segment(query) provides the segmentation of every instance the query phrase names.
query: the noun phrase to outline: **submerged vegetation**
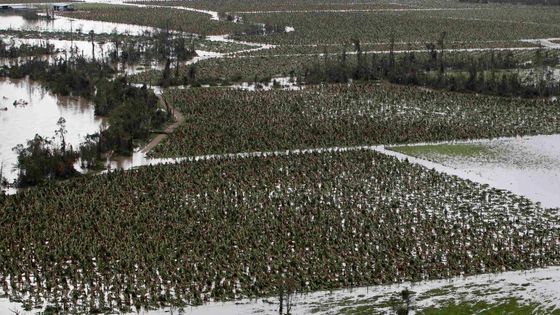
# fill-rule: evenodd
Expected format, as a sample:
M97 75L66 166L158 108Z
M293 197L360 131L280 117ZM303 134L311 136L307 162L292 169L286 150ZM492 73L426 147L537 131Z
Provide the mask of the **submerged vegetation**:
M62 58L57 58L54 62L44 61L40 59L34 59L24 62L16 64L10 67L4 65L0 73L0 75L11 78L22 78L28 76L30 79L41 82L50 90L55 94L81 96L87 98L93 97L95 91L95 82L103 78L108 78L114 74L114 70L107 65L89 61L81 57L69 61Z
M31 308L44 302L64 310L101 311L172 305L199 304L205 301L278 294L280 279L292 279L296 292L456 276L557 264L560 259L557 210L545 210L518 196L445 175L374 152L352 152L210 161L148 167L59 183L23 192L0 201L0 217L5 228L0 231L0 283L4 283L4 290Z
M46 88L59 95L79 96L93 100L95 107L95 114L108 117L109 126L92 135L88 135L84 144L75 152L62 150L52 147L52 143L46 138L39 136L29 142L27 148L22 147L17 149L18 155L26 160L19 160L18 168L26 170L20 173L17 186L37 185L47 179L65 178L76 174L72 165L82 156L82 167L97 167L104 153L130 155L138 141L145 141L153 130L158 130L168 121L171 115L160 105L158 97L145 86L137 87L128 83L126 77L112 78L116 71L104 61L89 61L82 57L67 59L59 58L53 62L34 59L8 67L4 66L0 72L1 75L12 78L26 77L41 82ZM59 167L54 164L46 163L45 159L52 161L63 160L64 167Z
M59 14L68 17L135 24L160 28L142 33L82 33L80 28L46 34L37 30L0 30L0 36L22 37L21 45L0 43L0 57L11 58L0 69L0 77L35 79L56 95L81 96L91 102L93 113L107 123L73 149L66 142L65 122L61 119L54 139L41 134L16 147L19 187L38 186L5 196L4 164L0 164L0 295L22 304L24 310L72 313L138 312L163 307L178 307L250 297L274 297L281 314L292 310L294 295L320 290L418 281L560 265L560 209L547 209L524 197L421 167L364 147L383 144L406 154L433 152L457 156L492 155L491 149L476 144L405 146L399 144L560 133L559 68L560 54L555 40L560 24L554 7L473 4L442 0L362 3L334 0L328 3L312 0L192 1L147 1L142 4L76 4L78 11ZM154 134L158 134L138 155L177 159L177 163L110 171L100 176L78 176L83 169L102 169L101 163L116 155L130 155ZM416 311L427 314L491 311L536 312L537 308L513 299L471 304L458 299ZM382 302L396 314L410 314L419 295L408 288ZM42 37L70 41L71 49L56 50L48 41L30 46L25 40ZM340 309L343 314L374 312L372 305ZM273 82L266 89L256 83L253 90L241 90L239 83ZM298 82L297 90L281 90L279 82ZM81 41L81 54L74 41ZM0 108L10 115L13 108ZM165 126L175 116L176 123Z
M0 39L0 58L14 58L23 57L36 56L51 55L57 53L58 51L54 49L54 46L47 43L38 45L31 45L23 44L17 47L10 45L6 44L3 40Z
M39 185L49 180L67 179L78 174L74 167L75 162L78 160L79 156L78 152L73 151L72 147L67 147L65 139L66 129L66 122L64 118L60 118L57 124L59 128L56 133L58 139L52 138L46 138L36 135L33 139L28 141L27 146L19 145L14 148L18 155L17 170L18 168L18 177L15 185L18 187L23 187ZM54 142L57 140L61 141L58 143Z
M493 154L491 149L481 144L459 143L461 144L446 144L424 145L399 146L389 148L392 150L411 156L439 155L437 154L463 157L466 156L490 156Z

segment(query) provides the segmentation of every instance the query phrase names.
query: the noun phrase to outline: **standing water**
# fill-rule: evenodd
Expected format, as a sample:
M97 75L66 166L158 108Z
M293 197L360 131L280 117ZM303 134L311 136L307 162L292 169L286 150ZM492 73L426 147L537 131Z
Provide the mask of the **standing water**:
M17 154L11 149L19 144L24 144L38 134L44 137L51 137L55 135L55 130L58 129L57 122L60 117L65 117L67 132L66 141L75 148L83 141L85 136L99 131L103 120L94 116L94 107L90 102L82 98L57 96L45 90L40 84L27 79L16 80L0 79L0 161L4 166L4 176L11 182L18 176L14 168L17 161Z
M0 30L24 30L31 31L54 32L74 32L78 31L82 33L88 33L93 30L96 34L108 34L113 33L135 35L140 35L147 31L153 32L155 29L151 27L98 21L76 19L62 16L58 16L53 20L27 20L21 16L15 15L1 15L0 22Z
M539 202L545 207L555 208L560 206L560 142L560 135L541 135L528 137L507 138L450 143L409 145L391 148L394 150L420 159L415 161L430 168L442 166L441 171L510 191L516 194L525 196L534 201ZM426 164L427 160L436 163Z

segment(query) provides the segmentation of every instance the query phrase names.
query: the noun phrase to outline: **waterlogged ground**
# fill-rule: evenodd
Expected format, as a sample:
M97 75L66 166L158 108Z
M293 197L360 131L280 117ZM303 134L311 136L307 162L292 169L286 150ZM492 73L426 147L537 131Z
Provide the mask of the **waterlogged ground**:
M432 281L327 292L320 292L294 297L292 314L380 314L393 311L401 302L398 294L405 288L415 292L413 305L418 314L440 314L461 313L468 314L483 310L499 312L508 311L519 314L533 313L538 314L558 313L560 309L560 266L523 272L512 272L436 281ZM420 145L392 148L398 152L437 163L423 165L443 165L442 170L453 169L461 176L514 192L540 202L546 207L560 207L560 173L560 135L490 140L454 144ZM93 106L87 101L76 98L58 97L47 92L36 83L25 80L16 81L4 80L0 82L0 161L5 165L4 176L13 179L15 175L8 166L15 164L15 156L11 148L30 139L37 133L44 135L53 135L58 117L65 117L67 121L69 143L78 144L86 134L96 132L103 121L93 116ZM122 24L79 20L59 17L54 21L27 21L19 16L0 16L0 29L55 31L81 30L84 34L93 29L96 33L120 33L139 34L152 28ZM275 297L224 303L213 303L204 306L181 309L169 309L139 313L154 314L278 314L278 302ZM139 151L131 157L113 161L111 167L129 168L147 164L171 163L175 160L148 159ZM0 304L0 314L18 313L27 314L41 311L26 312L21 309L21 304L1 299ZM256 85L247 83L235 87L241 89L256 90ZM220 57L210 53L197 51L202 59ZM281 80L280 85L298 89L286 80ZM89 53L89 43L84 42L80 50ZM13 106L13 102L21 100L28 103L24 106ZM60 41L57 45L66 50L67 43ZM263 89L273 88L272 84L264 84Z
M40 84L26 79L20 80L0 79L0 163L4 163L4 177L11 181L16 178L17 174L13 168L17 160L17 154L11 149L19 144L24 144L36 135L54 137L58 119L63 116L66 120L66 125L68 132L66 141L70 144L76 146L83 142L85 135L97 132L102 124L102 119L94 117L94 108L91 103L82 98L57 96L45 90Z
M544 207L560 207L560 154L560 135L544 135L540 136L475 141L462 143L425 144L393 147L392 150L408 155L438 163L444 166L452 168L460 172L459 176L489 184L495 187L508 190L520 195L524 195L534 201L541 202Z
M416 283L411 283L317 292L303 295L293 295L292 300L292 314L312 314L323 315L346 314L392 314L395 309L403 304L400 294L405 289L412 291L412 314L472 314L484 311L493 314L560 314L560 291L557 286L560 276L560 266L528 271L511 272L454 278L446 280L427 281ZM172 314L213 315L278 314L278 297L269 297L253 300L242 300L224 303L210 303L203 306L154 310L148 311L142 310L129 314L163 315ZM37 314L41 309L25 312L19 303L11 302L6 299L0 299L0 313L20 312L19 314Z
M0 30L18 30L31 31L54 32L75 32L88 33L93 30L97 34L105 33L108 34L112 33L136 35L140 35L147 31L153 32L155 29L151 27L97 21L76 19L60 16L56 16L55 20L28 20L18 15L6 15L2 14L0 17Z

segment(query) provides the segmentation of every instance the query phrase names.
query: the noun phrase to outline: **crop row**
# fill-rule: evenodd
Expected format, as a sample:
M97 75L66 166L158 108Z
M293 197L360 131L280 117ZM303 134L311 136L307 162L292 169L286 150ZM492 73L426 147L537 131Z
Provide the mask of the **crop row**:
M318 10L371 9L393 9L410 7L407 5L385 2L352 2L337 0L328 2L313 0L290 0L286 1L262 0L250 0L246 1L234 0L229 0L207 1L202 0L188 1L155 1L147 1L133 2L151 5L186 6L191 8L211 10L222 12L251 11L258 10L278 10L282 11L293 10Z
M220 35L245 31L246 25L233 23L225 21L217 21L211 20L208 14L168 8L151 7L147 8L119 5L91 4L80 4L77 11L65 14L70 17L93 20L123 23L161 28L168 28L174 30L205 35Z
M371 151L227 160L210 160L174 165L162 165L68 181L26 191L0 199L0 281L6 294L29 309L46 302L59 310L107 312L111 310L201 303L212 299L219 300L336 288L448 277L552 265L560 263L559 224L558 210L545 210L518 196L446 175Z
M278 44L311 44L340 43L356 38L369 42L388 42L392 36L396 41L409 42L422 41L435 43L443 32L447 33L446 40L453 41L508 40L515 40L533 38L557 37L560 30L560 25L556 23L545 24L532 21L533 17L528 22L514 19L495 19L491 18L483 19L478 18L478 14L486 9L474 9L455 11L415 11L393 12L326 12L267 14L242 14L244 20L271 25L293 27L296 31L287 33L279 33L266 36L254 35L237 37L245 40ZM551 14L552 18L558 18L560 13Z
M402 143L447 140L486 138L521 135L558 133L560 129L560 107L559 103L542 100L524 100L469 94L451 93L383 84L338 85L311 86L301 91L245 91L222 88L193 88L184 90L170 89L165 94L166 99L185 114L186 122L155 149L154 155L167 157L321 147Z

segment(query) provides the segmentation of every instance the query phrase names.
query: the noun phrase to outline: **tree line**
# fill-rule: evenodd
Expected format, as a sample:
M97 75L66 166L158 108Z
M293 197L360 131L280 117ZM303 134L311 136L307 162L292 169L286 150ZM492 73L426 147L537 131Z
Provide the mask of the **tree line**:
M352 40L352 46L354 50L352 60L345 44L342 55L333 58L326 53L316 59L316 62L305 69L302 81L308 84L316 84L325 82L340 83L355 80L367 81L374 80L386 80L393 83L408 85L416 85L461 92L471 92L503 96L526 97L547 97L558 94L560 90L560 85L554 81L553 74L548 68L558 64L558 57L539 48L535 49L531 63L534 70L528 70L525 76L521 75L518 69L521 65L515 59L512 52L493 51L487 54L462 58L446 58L444 40L446 34L442 34L437 44L431 43L426 43L426 53L420 54L413 51L397 54L394 49L394 40L391 40L389 54L374 54L368 55L363 52L359 40Z
M19 187L35 185L53 179L62 179L77 175L74 165L80 159L84 168L98 167L105 153L127 155L133 152L135 142L147 139L151 131L161 128L171 115L159 106L159 98L145 86L139 87L131 85L125 77L113 78L115 71L105 63L96 61L88 61L81 56L72 60L60 58L51 63L37 59L30 60L24 63L18 63L10 67L4 65L0 71L0 76L15 78L27 77L40 82L49 90L56 94L80 96L93 101L96 115L108 117L109 126L92 135L88 135L83 143L76 149L66 146L63 136L66 132L63 119L59 122L62 126L57 132L61 141L38 135L25 145L19 145L13 149L19 154L17 166L19 173L15 185Z

